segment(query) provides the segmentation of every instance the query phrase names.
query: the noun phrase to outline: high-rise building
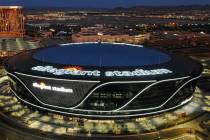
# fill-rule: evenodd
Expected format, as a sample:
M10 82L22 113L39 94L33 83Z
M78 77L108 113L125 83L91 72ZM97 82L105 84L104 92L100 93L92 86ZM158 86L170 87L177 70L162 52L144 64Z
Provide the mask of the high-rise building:
M24 21L22 7L20 6L0 6L0 37L22 37L24 34Z

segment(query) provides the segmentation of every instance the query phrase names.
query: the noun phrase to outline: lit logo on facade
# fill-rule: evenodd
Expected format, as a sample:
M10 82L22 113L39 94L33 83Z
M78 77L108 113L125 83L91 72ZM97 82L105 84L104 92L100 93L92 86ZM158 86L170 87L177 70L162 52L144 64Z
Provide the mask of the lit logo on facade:
M100 71L96 70L90 71L86 71L81 69L71 68L58 69L53 67L54 66L36 66L31 68L33 69L31 70L45 72L51 73L55 75L73 75L77 76L75 75L84 76L100 76Z
M72 93L73 93L73 89L63 88L65 87L59 87L48 85L46 85L46 84L42 82L40 83L35 82L31 85L34 87L42 90L46 90L59 92Z
M34 66L36 67L32 67L33 72L34 71L37 71L51 73L55 75L69 75L86 76L97 76L95 77L101 76L101 71L97 70L89 71L83 70L82 68L78 67L70 67L62 69L58 69L53 67L54 66ZM133 71L121 71L117 70L111 71L105 71L104 75L107 77L136 77L141 76L158 75L174 73L170 70L166 69L162 68L163 69L156 69L148 70L140 69L136 69Z
M81 67L77 66L68 66L63 68L66 70L77 71L83 71L85 70Z
M133 71L106 71L105 74L106 76L111 77L115 76L120 77L122 76L123 77L129 76L127 77L134 76L144 76L151 75L155 75L168 74L173 72L167 69L162 69L146 70L140 69L136 69Z

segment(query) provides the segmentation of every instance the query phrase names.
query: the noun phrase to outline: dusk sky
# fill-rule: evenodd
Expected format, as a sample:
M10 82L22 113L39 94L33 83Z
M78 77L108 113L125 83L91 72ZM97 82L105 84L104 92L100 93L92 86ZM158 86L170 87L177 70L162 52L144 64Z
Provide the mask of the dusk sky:
M83 8L105 8L124 7L130 7L138 5L151 5L155 6L166 5L192 5L196 4L203 5L210 4L210 0L0 0L0 5L19 5L30 8L35 7L64 7Z

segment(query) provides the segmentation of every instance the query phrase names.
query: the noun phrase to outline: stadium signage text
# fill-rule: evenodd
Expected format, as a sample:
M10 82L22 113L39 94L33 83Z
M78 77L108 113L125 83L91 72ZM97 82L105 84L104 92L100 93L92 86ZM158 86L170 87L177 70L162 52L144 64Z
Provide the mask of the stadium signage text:
M36 66L31 68L33 69L31 70L45 72L54 74L55 75L73 75L88 76L100 76L100 71L96 70L92 71L78 70L61 69L54 68L53 66L52 66Z
M172 71L164 68L160 68L162 69L143 70L145 69L136 69L133 71L121 71L117 70L111 71L105 71L104 75L107 77L136 77L141 76L158 75L174 73ZM51 73L54 75L63 75L86 76L97 76L95 77L101 76L101 71L97 70L90 71L82 70L77 70L61 69L55 68L52 66L36 66L31 68L33 71L37 71Z
M47 85L44 83L39 83L35 82L31 85L34 87L42 90L46 90L59 92L72 93L73 93L73 89L63 88L65 87L59 87L48 85Z
M132 76L144 76L151 75L155 75L168 74L173 72L167 69L160 69L146 70L140 69L136 69L133 71L106 71L105 74L106 76L111 77L115 76L119 77L123 76L121 77Z

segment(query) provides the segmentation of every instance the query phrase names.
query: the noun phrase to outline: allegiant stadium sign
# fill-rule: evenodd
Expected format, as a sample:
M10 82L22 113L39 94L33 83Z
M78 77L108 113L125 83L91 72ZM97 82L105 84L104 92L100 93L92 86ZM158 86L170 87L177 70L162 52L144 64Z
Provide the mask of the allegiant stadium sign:
M54 75L64 75L81 76L93 76L98 77L102 75L100 70L93 70L89 71L85 70L79 70L63 69L59 69L52 66L36 66L31 68L33 72L34 71L45 72L50 73ZM141 76L158 75L174 73L172 71L164 68L160 68L162 69L143 70L145 69L136 69L132 71L121 71L117 70L109 71L105 71L104 74L107 77L130 77Z
M64 87L59 87L48 85L46 85L46 84L42 82L40 83L35 82L31 85L34 87L42 90L46 90L59 92L72 93L73 93L73 89L66 88Z

